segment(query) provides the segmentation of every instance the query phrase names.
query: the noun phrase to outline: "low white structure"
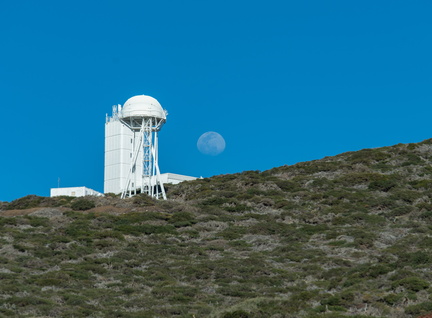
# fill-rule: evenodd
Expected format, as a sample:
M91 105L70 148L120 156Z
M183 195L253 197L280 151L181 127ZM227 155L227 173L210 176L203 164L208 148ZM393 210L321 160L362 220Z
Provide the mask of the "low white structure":
M99 192L89 188L82 186L84 187L75 187L55 188L51 188L50 191L50 197L61 196L70 196L74 197L91 196L104 196L103 194Z
M170 173L165 173L160 175L160 179L162 183L167 184L177 184L184 181L188 181L198 179L195 177L187 176L178 174Z

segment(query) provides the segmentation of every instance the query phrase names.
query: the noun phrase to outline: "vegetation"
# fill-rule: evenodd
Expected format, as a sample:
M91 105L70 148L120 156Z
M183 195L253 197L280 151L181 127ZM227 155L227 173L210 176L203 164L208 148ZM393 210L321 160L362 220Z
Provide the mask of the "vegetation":
M294 317L316 318L359 317L418 317L432 312L432 224L432 139L420 143L364 150L264 171L249 171L186 182L168 187L168 201L156 201L143 195L121 201L117 196L75 198L69 197L48 198L29 196L1 205L0 216L0 316L23 317Z

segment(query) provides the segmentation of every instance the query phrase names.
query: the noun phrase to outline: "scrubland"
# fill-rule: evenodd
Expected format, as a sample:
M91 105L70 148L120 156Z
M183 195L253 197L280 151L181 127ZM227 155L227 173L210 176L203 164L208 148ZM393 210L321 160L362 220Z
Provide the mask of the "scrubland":
M168 188L168 201L155 201L143 195L123 200L112 194L104 198L40 197L31 195L11 202L0 202L0 316L39 317L294 317L318 318L357 317L418 317L432 311L432 269L432 139L418 143L363 150L264 171L249 171L186 182Z

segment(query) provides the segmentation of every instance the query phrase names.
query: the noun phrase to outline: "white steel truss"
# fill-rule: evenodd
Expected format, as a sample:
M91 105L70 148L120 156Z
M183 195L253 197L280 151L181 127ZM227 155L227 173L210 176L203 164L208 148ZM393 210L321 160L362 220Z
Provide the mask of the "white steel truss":
M161 198L166 199L166 192L160 178L160 172L158 164L158 131L164 123L164 120L152 117L139 118L127 118L126 122L123 118L121 121L134 132L133 145L134 150L132 156L131 164L125 186L121 196L122 198L129 197L138 193L145 193L157 199ZM142 152L142 171L137 171L137 162Z

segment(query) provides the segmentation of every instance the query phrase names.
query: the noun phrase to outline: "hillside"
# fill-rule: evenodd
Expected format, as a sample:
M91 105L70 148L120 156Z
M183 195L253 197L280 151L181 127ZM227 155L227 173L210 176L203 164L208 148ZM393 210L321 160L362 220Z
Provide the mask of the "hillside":
M168 187L168 201L155 201L143 196L122 200L116 197L96 198L48 198L29 196L10 202L0 202L0 316L39 317L294 317L397 317L419 317L432 311L432 224L432 139L417 143L350 152L318 160L279 167L264 172L250 171L192 181Z

